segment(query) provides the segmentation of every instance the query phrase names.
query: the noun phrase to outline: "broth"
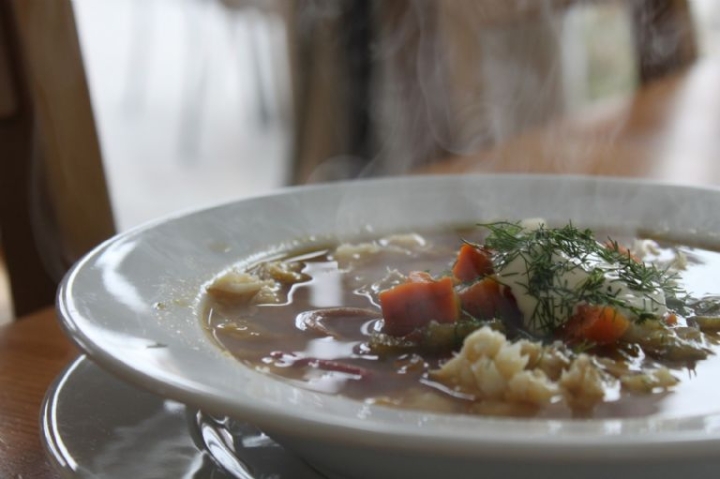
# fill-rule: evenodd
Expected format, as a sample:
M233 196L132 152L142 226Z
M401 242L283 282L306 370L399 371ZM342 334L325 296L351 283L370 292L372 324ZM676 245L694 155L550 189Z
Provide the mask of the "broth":
M665 367L680 381L670 387L652 387L646 394L627 390L619 380L604 387L602 400L590 408L576 408L556 397L542 407L521 402L490 401L440 380L435 373L458 351L423 351L410 348L378 347L374 340L382 335L383 321L379 293L402 282L409 271L427 271L439 276L451 270L463 241L482 243L486 236L485 230L474 229L452 229L377 241L356 247L344 247L342 256L335 245L303 251L288 252L279 264L286 270L274 273L284 280L274 285L273 299L263 304L253 304L245 299L240 301L210 292L204 310L205 326L220 345L249 367L280 377L301 387L331 394L340 394L357 400L397 407L453 413L548 418L586 417L611 418L657 415L672 416L699 414L713 411L720 400L720 389L711 378L720 373L720 362L717 358L714 333L704 333L703 346L710 354L704 360L650 357L646 354L634 355L593 343L586 354L614 361L631 371L640 371L647 367ZM672 257L687 257L687 263L680 273L679 283L692 298L703 298L720 293L713 283L715 272L720 271L720 254L715 251L662 242L647 255L652 261L664 261ZM240 273L256 273L265 263L257 263ZM632 244L633 238L617 238L621 244ZM578 351L568 349L566 354L573 355ZM608 237L603 233L597 233L598 238Z

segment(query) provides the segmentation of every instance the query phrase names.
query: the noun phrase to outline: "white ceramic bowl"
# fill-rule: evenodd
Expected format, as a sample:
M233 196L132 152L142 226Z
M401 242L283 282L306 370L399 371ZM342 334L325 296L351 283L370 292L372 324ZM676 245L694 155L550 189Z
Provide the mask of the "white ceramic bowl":
M720 466L720 405L717 415L674 418L648 417L624 420L559 421L496 419L395 410L301 389L249 369L218 348L200 325L198 301L205 283L229 265L312 236L348 237L369 231L383 232L502 219L540 217L559 222L570 220L582 226L618 228L631 231L640 228L701 237L720 244L720 191L623 180L552 176L482 175L382 179L293 189L167 219L121 234L98 247L68 272L59 292L58 305L63 324L76 343L98 364L131 383L211 413L227 415L254 423L329 475L354 478L517 477L635 477L713 477Z

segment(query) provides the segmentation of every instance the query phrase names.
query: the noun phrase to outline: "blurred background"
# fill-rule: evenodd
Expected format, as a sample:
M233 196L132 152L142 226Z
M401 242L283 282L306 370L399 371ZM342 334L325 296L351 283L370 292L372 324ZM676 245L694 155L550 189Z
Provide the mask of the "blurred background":
M78 26L117 228L124 230L150 219L183 209L194 208L240 197L265 193L286 183L289 173L291 133L291 102L287 32L280 13L272 0L229 3L204 0L74 0Z
M270 192L287 185L410 172L450 155L464 156L491 147L525 130L577 112L599 112L631 94L638 86L700 57L720 55L720 2L713 0L627 0L507 2L405 0L394 2L339 0L73 0L74 14L116 232L165 215ZM0 322L11 320L12 308L8 276L0 266ZM666 21L664 9L679 6L681 22Z
M288 45L289 23L281 0L232 1L194 0L75 0L78 27L117 226L120 231L170 212L272 191L290 180L293 110ZM630 14L627 2L602 2L578 4L559 14L552 28L559 39L565 108L570 110L632 91L639 81L639 71L634 52ZM712 0L690 0L700 49L707 54L720 53L720 2ZM323 2L308 2L307 9L323 9ZM316 15L341 15L327 10Z

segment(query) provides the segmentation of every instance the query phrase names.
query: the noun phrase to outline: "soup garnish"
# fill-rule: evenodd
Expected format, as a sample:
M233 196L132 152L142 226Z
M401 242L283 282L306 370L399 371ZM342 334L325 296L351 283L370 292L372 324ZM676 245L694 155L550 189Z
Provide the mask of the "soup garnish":
M601 241L592 231L569 224L555 229L539 221L486 223L472 230L397 235L363 243L332 246L259 263L223 274L208 286L207 326L220 343L242 361L262 371L284 377L306 387L346 395L372 403L470 414L553 417L600 417L646 414L663 409L662 398L682 392L681 376L714 353L715 333L720 327L720 302L705 293L686 291L682 281L689 262L681 247L649 240Z

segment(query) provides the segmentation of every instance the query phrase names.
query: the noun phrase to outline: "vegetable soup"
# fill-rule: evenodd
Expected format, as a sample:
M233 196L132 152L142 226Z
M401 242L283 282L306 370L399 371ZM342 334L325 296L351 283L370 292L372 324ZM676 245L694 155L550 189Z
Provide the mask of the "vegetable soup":
M250 367L313 390L350 397L368 403L439 412L500 416L555 418L597 418L657 415L672 416L707 413L716 409L720 393L712 376L720 373L720 362L715 355L720 321L720 289L714 275L720 268L719 252L656 239L613 236L568 224L552 228L539 219L428 232L399 234L357 243L332 244L295 251L226 271L208 285L204 316L205 326L222 347Z

